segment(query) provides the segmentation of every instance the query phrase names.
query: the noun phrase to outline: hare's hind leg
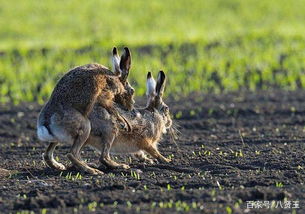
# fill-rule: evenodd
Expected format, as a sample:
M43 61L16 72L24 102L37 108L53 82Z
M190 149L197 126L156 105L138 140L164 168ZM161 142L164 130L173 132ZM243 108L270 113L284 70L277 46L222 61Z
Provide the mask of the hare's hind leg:
M51 119L51 128L53 133L59 141L67 144L71 143L72 145L71 151L67 155L68 159L71 161L74 166L83 171L93 174L103 174L102 172L96 169L89 167L85 162L81 160L80 152L83 145L86 141L89 136L91 129L91 127L89 119L83 116L80 112L75 109L71 108L66 108L62 110L61 114L54 114ZM52 151L52 146L51 149Z
M53 154L55 149L58 144L58 142L51 142L46 150L47 151L43 154L43 158L46 164L51 168L59 170L66 170L66 167L62 164L58 162L54 159Z
M104 174L103 172L97 169L91 167L84 162L78 159L71 153L70 152L67 156L69 159L73 164L75 166L81 170L88 173L96 175L100 175Z
M104 174L104 173L97 169L88 166L88 164L81 160L80 153L81 149L84 145L89 136L91 128L90 123L90 122L87 118L86 121L82 121L82 126L78 133L78 134L74 140L70 153L67 154L67 156L74 166L85 172L92 174L98 175L99 174Z
M101 153L100 162L106 166L110 168L118 168L129 169L130 167L129 165L121 163L118 163L112 160L110 156L110 150L116 136L116 134L114 133L110 134L107 137L101 138L101 141L105 141L99 145L104 145L102 149L101 148Z

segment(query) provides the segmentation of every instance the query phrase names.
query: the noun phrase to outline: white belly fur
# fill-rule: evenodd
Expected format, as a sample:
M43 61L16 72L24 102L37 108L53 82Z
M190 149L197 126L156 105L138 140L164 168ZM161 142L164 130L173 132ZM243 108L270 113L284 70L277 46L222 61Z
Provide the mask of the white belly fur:
M134 140L129 138L127 139L123 137L117 137L114 142L111 148L111 153L135 153L139 151L141 150L137 147L137 142Z
M113 143L111 148L110 153L115 154L122 154L135 153L139 151L141 150L136 146L137 144L137 142L130 139L131 138L127 139L123 137L117 137ZM91 136L90 139L90 146L94 148L98 151L101 152L101 151L104 147L105 142L101 142L100 138L95 136Z

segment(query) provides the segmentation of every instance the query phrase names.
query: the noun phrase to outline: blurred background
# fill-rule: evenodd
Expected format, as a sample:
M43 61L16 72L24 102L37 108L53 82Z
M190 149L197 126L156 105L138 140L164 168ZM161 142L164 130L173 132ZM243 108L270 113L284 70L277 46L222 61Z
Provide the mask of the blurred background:
M72 67L93 62L111 66L110 59L112 46L120 47L129 46L133 57L130 81L135 88L138 96L145 94L145 79L147 70L155 74L162 68L169 78L165 95L177 98L195 91L206 93L220 93L239 90L265 90L273 88L292 90L305 87L305 4L304 0L185 0L156 0L152 1L134 0L125 1L97 0L83 1L77 0L46 0L42 1L26 0L18 0L14 1L0 0L0 102L15 102L32 101L42 103L47 100L59 78Z

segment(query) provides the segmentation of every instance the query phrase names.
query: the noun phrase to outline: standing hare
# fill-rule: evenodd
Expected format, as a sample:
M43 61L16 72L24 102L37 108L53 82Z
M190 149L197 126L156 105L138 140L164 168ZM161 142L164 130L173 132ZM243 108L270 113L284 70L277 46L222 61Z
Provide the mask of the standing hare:
M168 106L163 102L162 97L164 89L165 76L162 70L158 73L157 85L150 72L147 74L147 106L142 109L135 109L132 111L123 110L119 105L117 108L123 116L127 118L133 128L131 132L128 132L117 127L117 123L113 122L113 118L101 105L95 105L92 112L89 116L89 119L91 123L91 132L89 137L83 146L89 145L101 152L100 162L110 168L121 168L128 169L129 165L116 163L115 161L111 160L109 153L134 154L139 159L145 161L153 162L152 160L146 157L145 152L162 162L169 162L170 160L161 155L157 148L157 145L164 133L171 129L172 123ZM48 156L53 157L53 150L50 150ZM53 166L58 164L53 158Z
M171 129L172 123L168 106L163 102L162 97L164 90L165 82L166 78L164 72L160 70L156 83L150 72L147 74L147 96L148 98L146 107L142 109L135 109L132 111L126 111L120 110L121 114L128 119L133 128L131 132L127 132L119 129L109 120L110 115L101 106L95 105L93 110L89 117L92 128L91 133L87 141L84 145L89 145L101 152L100 162L110 168L129 168L129 166L125 164L121 164L117 163L111 159L109 153L121 153L125 154L132 153L141 160L146 161L153 162L152 160L146 157L145 153L162 162L169 162L170 160L161 155L158 150L157 146L163 134L167 133L168 130Z
M127 78L131 63L131 55L128 48L124 48L124 52L121 58L118 56L117 49L113 48L113 61L114 73L104 66L97 64L89 64L72 69L61 78L55 87L49 100L40 112L37 124L37 132L38 138L42 141L46 141L51 142L44 156L45 161L50 167L62 170L67 169L64 165L55 161L52 154L59 142L71 143L72 147L70 153L66 155L75 166L87 172L94 174L100 173L100 171L90 167L80 159L80 150L88 138L91 130L91 125L88 117L95 105L99 106L104 109L127 127L127 132L131 131L130 125L124 116L121 116L113 106L113 101L118 102L127 110L133 109L133 96L134 90L127 81Z

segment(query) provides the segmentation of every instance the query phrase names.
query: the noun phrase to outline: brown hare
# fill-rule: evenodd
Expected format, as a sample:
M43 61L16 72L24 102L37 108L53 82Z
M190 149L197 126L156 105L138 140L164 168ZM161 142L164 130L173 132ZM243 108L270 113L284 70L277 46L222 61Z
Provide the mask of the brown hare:
M108 167L113 168L121 167L122 168L129 168L129 166L125 164L120 164L111 160L109 153L121 153L125 154L132 153L141 160L152 162L152 160L148 159L145 154L146 153L162 162L169 162L170 160L161 155L158 150L157 146L163 134L167 132L172 127L172 122L168 106L163 102L162 97L164 89L166 77L163 71L160 71L157 80L157 84L149 71L147 78L147 96L148 98L146 107L142 109L135 109L132 111L126 111L120 110L121 114L127 118L133 128L131 132L127 132L119 129L112 123L109 120L110 115L101 106L95 105L93 110L89 117L92 128L91 133L85 145L89 145L101 152L100 162Z
M64 165L55 161L52 155L54 150L59 142L71 143L72 147L70 152L67 156L75 166L85 171L94 174L102 173L100 171L90 167L80 159L80 151L83 145L86 141L91 131L91 125L88 117L94 106L96 105L106 109L109 114L114 116L115 120L122 122L127 128L127 132L132 131L129 122L117 112L113 105L114 102L119 102L125 110L129 110L133 108L133 96L134 90L129 84L127 80L131 63L131 55L128 48L124 48L124 53L120 59L116 47L113 50L113 61L114 73L103 65L95 64L89 64L77 67L71 70L60 79L54 89L49 100L40 112L37 123L37 132L38 138L42 141L48 141L50 143L44 156L45 161L50 167L62 170L67 169Z
M89 116L89 119L91 123L91 133L84 146L88 145L96 149L101 152L100 162L110 168L123 168L127 169L130 167L126 164L121 164L111 160L109 153L134 154L138 159L152 163L153 161L146 157L146 153L162 162L169 162L170 160L161 155L157 148L158 143L164 133L171 129L172 123L168 106L163 102L162 97L164 89L165 79L164 71L160 71L158 75L157 84L149 72L147 76L147 106L142 109L135 109L132 111L123 110L120 105L116 105L119 112L127 118L133 128L131 132L128 132L117 127L117 123L113 122L113 116L108 113L104 108L99 105L95 105L92 112ZM49 156L53 156L53 150L49 151ZM57 162L53 159L51 160L55 162Z

